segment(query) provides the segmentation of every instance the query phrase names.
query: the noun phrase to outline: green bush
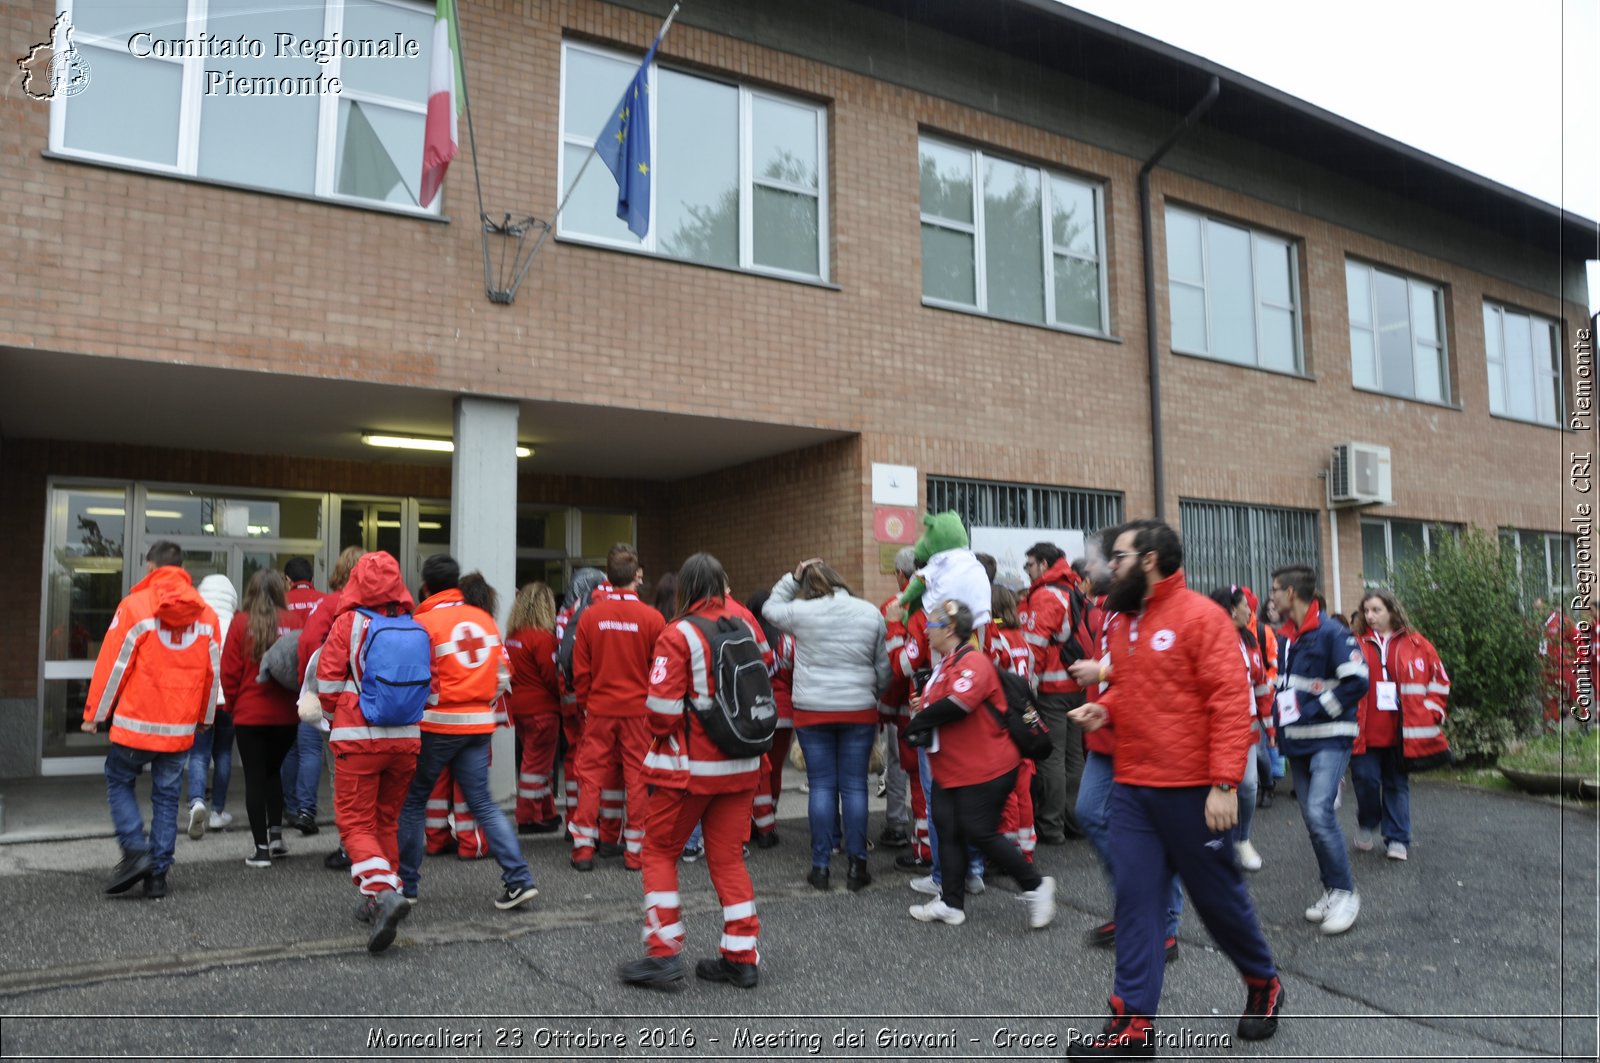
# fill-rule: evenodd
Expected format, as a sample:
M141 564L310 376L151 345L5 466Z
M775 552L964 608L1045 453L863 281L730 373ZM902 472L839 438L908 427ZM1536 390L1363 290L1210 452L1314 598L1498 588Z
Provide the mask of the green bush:
M1570 733L1533 738L1502 757L1500 762L1502 766L1515 770L1572 776L1600 781L1600 730L1591 730L1586 733Z
M1433 537L1433 553L1400 566L1395 575L1395 589L1414 626L1434 644L1453 682L1446 731L1457 757L1475 763L1492 763L1515 739L1535 732L1540 714L1539 632L1521 610L1515 558L1510 548L1476 527L1458 537L1442 533Z

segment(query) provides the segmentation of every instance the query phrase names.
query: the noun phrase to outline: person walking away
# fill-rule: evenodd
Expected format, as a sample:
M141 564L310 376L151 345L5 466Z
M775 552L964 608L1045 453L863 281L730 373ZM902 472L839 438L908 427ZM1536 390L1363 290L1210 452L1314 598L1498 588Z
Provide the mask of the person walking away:
M319 726L298 721L295 741L284 758L281 768L281 783L284 799L284 822L308 836L318 833L317 812L318 791L323 763L323 736ZM296 557L285 563L283 574L287 582L285 597L287 613L286 630L303 631L312 613L325 596L312 584L313 568L308 558Z
M298 675L303 689L308 688L314 693L316 677L312 667L312 657L324 645L332 628L334 617L339 611L342 592L363 552L359 547L351 546L341 551L329 575L329 591L310 611L296 646ZM352 864L342 840L338 847L324 859L324 866L331 870L348 870ZM314 719L313 724L319 731L321 742L325 742L329 729L326 720ZM333 759L329 756L330 774Z
M145 897L160 898L168 894L167 876L174 859L180 779L197 729L211 726L220 694L221 641L217 619L182 568L183 548L163 539L151 545L145 557L146 575L118 605L97 657L79 729L90 735L108 725L110 746L104 766L108 804L122 855L105 888L105 894L121 894L143 881ZM147 832L134 790L136 780L147 765L151 770L151 821Z
M233 718L224 701L219 700L211 727L197 731L187 762L188 790L190 805L186 831L193 841L202 838L206 830L222 830L232 824L233 816L224 809L232 774L234 734ZM204 576L198 587L198 592L217 616L221 637L225 640L231 620L238 607L238 595L230 579L222 573Z
M1024 569L1031 582L1018 611L1032 653L1039 714L1053 736L1052 753L1039 766L1039 797L1035 812L1038 842L1054 846L1084 836L1073 807L1083 768L1083 736L1067 715L1071 709L1084 703L1083 689L1070 675L1068 664L1092 656L1097 636L1092 629L1094 620L1077 574L1072 570L1059 546L1041 541L1026 551Z
M255 847L245 864L256 869L270 867L273 859L288 856L282 836L284 801L281 772L282 761L294 743L299 722L294 692L261 673L261 659L288 628L284 577L274 569L260 569L250 578L239 614L230 628L222 653L222 693L232 707L241 765L245 776L246 808Z
M560 826L553 789L561 723L554 594L547 584L535 581L523 586L517 596L507 626L510 632L506 641L511 670L510 714L515 730L519 761L518 792L515 815L519 833L534 834L554 833Z

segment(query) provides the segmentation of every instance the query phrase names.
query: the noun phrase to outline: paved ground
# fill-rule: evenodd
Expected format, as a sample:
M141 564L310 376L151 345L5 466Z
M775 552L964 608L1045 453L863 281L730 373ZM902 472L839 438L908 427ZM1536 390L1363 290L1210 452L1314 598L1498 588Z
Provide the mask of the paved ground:
M394 948L378 958L366 954L348 878L321 867L332 835L290 840L292 857L268 870L246 869L247 836L237 830L193 842L181 836L170 898L157 902L100 897L115 845L103 838L0 845L0 910L7 916L0 968L0 1057L9 1058L537 1058L1060 1059L1073 1032L1099 1029L1113 957L1082 946L1082 934L1105 916L1106 893L1085 845L1040 849L1041 866L1058 878L1062 909L1050 930L1029 933L1007 883L972 901L963 928L917 925L905 912L915 898L883 853L871 858L878 882L858 895L807 888L803 794L785 795L781 847L751 854L763 925L761 986L751 993L701 983L669 996L617 986L614 966L639 954L640 881L611 860L590 876L571 872L553 839L524 840L542 893L528 910L501 914L490 904L499 882L493 863L434 858L425 866L421 897ZM1244 998L1237 977L1194 919L1183 926L1181 958L1170 967L1159 1028L1170 1038L1163 1057L1297 1059L1596 1059L1597 821L1592 812L1435 783L1420 783L1414 804L1418 839L1407 864L1356 853L1363 914L1350 934L1325 940L1299 914L1320 891L1296 806L1285 800L1257 816L1256 841L1268 865L1250 881L1289 994L1278 1038L1263 1045L1226 1044ZM703 864L683 870L690 957L712 954L720 923Z

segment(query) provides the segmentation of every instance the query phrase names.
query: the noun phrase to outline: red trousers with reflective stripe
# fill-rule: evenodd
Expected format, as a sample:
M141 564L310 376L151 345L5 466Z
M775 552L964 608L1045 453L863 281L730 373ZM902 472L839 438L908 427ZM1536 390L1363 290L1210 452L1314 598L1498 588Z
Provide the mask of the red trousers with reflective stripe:
M429 853L444 853L454 846L460 859L477 859L488 855L487 843L471 812L462 789L454 783L453 776L449 768L444 768L428 798L425 817L426 848Z
M569 831L576 815L580 797L581 785L576 765L584 727L583 716L562 716L561 731L565 746L562 766L564 811ZM622 771L620 762L605 782L599 800L599 842L617 844L621 836L625 794Z
M588 852L600 839L601 804L606 791L613 795L626 792L627 808L633 812L629 825L622 833L627 867L637 869L642 858L642 845L645 835L643 809L647 808L647 792L643 777L643 764L651 739L648 719L641 717L590 716L586 721L579 746L576 766L579 782L578 806L571 822L575 860L589 858L593 854ZM620 767L623 787L617 790L615 779Z
M706 863L711 880L723 909L723 928L719 952L732 963L755 964L760 960L757 947L760 925L755 909L753 886L742 855L753 791L700 795L658 786L649 799L642 874L645 897L645 942L649 956L675 956L682 950L684 934L679 895L679 858L696 822L702 823Z
M1031 790L1031 785L1037 769L1034 761L1023 757L1018 770L1016 783L1003 808L998 830L1017 844L1024 856L1031 862L1036 846L1034 811Z
M752 804L751 817L753 835L766 835L775 831L775 820L781 788L782 774L793 738L793 729L780 727L774 734L771 751L763 756L759 777Z
M333 788L336 821L341 841L352 862L351 875L361 893L368 895L399 888L398 818L416 768L417 753L338 753Z
M556 812L554 793L556 757L561 730L561 718L556 713L543 713L535 716L525 717L514 723L519 765L515 819L519 825L554 819Z

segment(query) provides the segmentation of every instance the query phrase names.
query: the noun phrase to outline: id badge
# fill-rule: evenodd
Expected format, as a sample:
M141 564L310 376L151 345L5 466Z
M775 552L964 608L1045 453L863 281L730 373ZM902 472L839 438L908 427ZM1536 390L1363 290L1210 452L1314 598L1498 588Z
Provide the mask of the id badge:
M1277 706L1280 725L1288 725L1296 722L1301 718L1294 690L1285 690L1279 692L1277 696Z
M927 748L929 754L937 753L940 749L940 728L933 728L932 740Z
M1377 708L1382 711L1394 712L1399 711L1398 696L1398 683L1381 681L1376 685L1377 701Z

